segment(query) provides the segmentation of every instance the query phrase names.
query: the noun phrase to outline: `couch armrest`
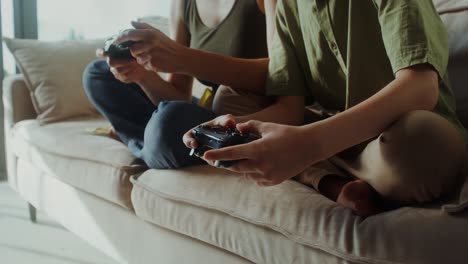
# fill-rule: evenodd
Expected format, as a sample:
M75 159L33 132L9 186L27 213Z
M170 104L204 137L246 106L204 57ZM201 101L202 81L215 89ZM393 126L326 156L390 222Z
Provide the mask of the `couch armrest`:
M5 125L6 128L11 128L18 122L23 120L32 119L36 118L37 115L32 103L29 90L26 85L23 75L18 74L18 75L7 76L3 83L3 101L4 105Z
M23 120L32 119L36 118L37 115L32 103L29 91L22 75L14 75L6 77L3 83L3 93L4 115L5 143L5 151L7 170L8 180L12 188L17 189L16 176L16 158L11 148L11 130L16 123Z

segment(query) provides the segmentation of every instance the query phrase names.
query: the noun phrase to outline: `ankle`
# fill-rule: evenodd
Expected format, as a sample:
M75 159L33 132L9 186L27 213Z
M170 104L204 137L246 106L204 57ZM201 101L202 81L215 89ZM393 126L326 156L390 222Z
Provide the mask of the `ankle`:
M338 197L342 190L345 185L351 181L352 180L336 175L328 175L324 177L323 177L319 183L318 187L318 191L326 197L336 202Z

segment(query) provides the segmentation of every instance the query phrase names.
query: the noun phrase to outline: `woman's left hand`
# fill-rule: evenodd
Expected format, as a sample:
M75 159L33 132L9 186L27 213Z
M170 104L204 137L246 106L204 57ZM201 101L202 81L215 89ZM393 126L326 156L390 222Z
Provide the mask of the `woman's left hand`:
M130 48L132 55L140 65L144 66L146 70L169 73L177 73L184 62L184 59L180 57L187 48L184 46L171 39L159 30L145 23L143 23L132 21L132 25L136 28L123 31L114 42L117 44L131 40L137 42L131 45Z
M322 156L320 143L322 137L317 133L311 133L311 131L319 132L319 129L315 130L305 130L305 127L300 127L288 126L271 123L266 123L255 121L250 121L236 126L243 133L251 132L262 137L250 143L214 150L207 151L203 158L211 163L220 160L240 160L227 169L236 172L243 173L246 177L255 181L261 186L270 186L278 184L304 171L308 166L326 158Z

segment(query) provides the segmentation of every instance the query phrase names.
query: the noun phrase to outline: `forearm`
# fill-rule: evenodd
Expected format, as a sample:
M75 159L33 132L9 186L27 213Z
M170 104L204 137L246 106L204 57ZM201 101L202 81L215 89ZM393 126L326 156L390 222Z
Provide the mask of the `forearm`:
M379 92L363 102L329 119L303 127L306 130L314 129L313 126L322 126L327 133L327 140L323 140L321 148L324 156L329 157L348 148L363 142L377 136L404 114L416 110L432 110L437 103L438 95L438 78L435 72L416 74L406 71L399 74L396 79Z
M251 120L255 120L265 122L269 122L288 125L293 125L297 126L302 124L304 119L304 97L298 96L283 96L278 98L276 102L270 106L258 112L248 115L244 116L236 117L236 123L243 123Z
M141 80L136 82L142 89L151 101L151 102L157 106L161 101L170 100L176 100L191 101L191 89L187 89L186 87L179 87L170 82L166 81L157 73L149 72L150 73Z
M181 73L193 76L199 79L207 80L211 82L228 86L233 88L251 92L255 94L264 94L265 81L267 77L269 58L253 59L243 59L223 56L213 53L200 50L187 48L183 51L180 69Z

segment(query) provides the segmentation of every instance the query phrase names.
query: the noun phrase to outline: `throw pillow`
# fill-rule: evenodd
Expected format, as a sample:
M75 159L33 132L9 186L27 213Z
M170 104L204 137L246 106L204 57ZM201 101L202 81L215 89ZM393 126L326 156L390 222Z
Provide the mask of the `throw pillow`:
M95 57L95 49L103 46L103 40L83 41L67 41L49 42L34 40L2 38L16 60L18 66L25 78L26 83L30 91L31 97L40 122L42 124L64 120L74 117L92 115L98 114L93 105L89 101L82 86L82 76L85 68Z

